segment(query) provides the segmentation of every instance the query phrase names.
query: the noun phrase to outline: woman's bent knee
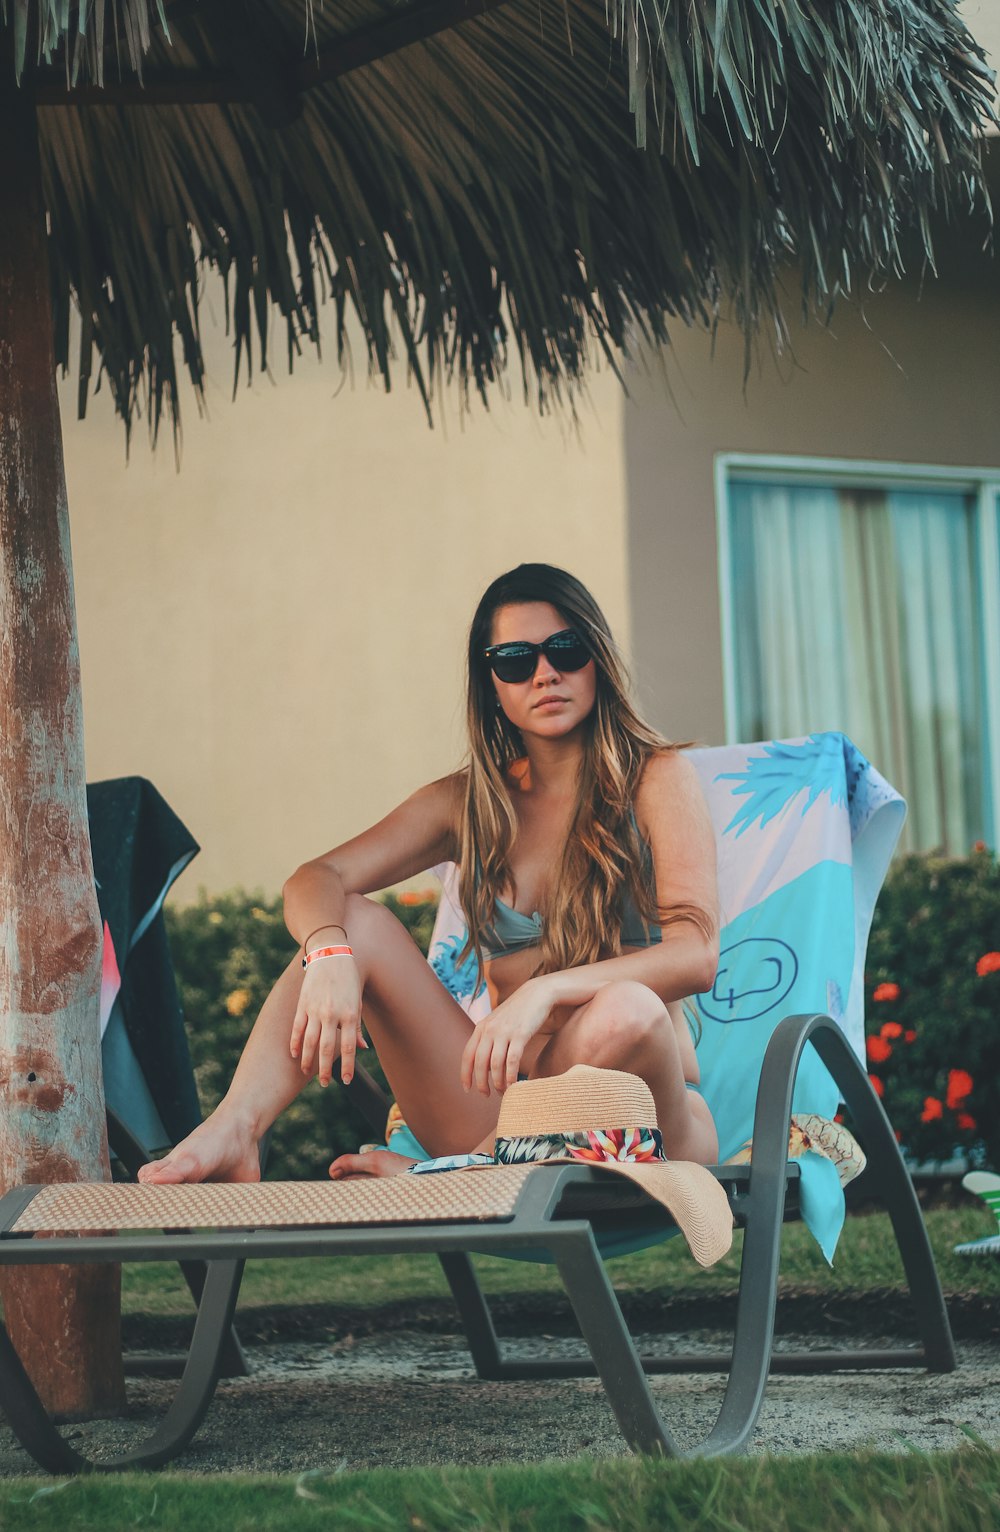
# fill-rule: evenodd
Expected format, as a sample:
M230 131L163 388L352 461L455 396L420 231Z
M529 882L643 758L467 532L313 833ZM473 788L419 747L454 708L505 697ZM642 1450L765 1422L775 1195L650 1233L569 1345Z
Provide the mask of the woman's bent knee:
M621 980L605 986L588 1005L585 1012L587 1023L620 1040L637 1042L657 1036L670 1024L669 1014L662 1000L647 986L635 981Z
M673 1030L668 1011L657 995L645 985L631 981L617 981L602 989L578 1014L574 1024L573 1051L600 1067L628 1069L645 1060L650 1053L673 1039Z
M384 937L388 933L406 932L406 927L387 906L375 898L357 893L351 893L346 896L344 922L349 942L362 941L367 936L373 933Z

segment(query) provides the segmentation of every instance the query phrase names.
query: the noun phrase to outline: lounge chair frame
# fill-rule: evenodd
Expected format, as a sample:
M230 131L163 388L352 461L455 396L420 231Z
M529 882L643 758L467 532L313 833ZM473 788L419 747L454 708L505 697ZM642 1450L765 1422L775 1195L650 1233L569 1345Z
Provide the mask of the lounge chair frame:
M35 1265L59 1262L198 1260L209 1263L188 1359L177 1394L160 1426L145 1442L114 1458L94 1463L68 1444L50 1420L4 1329L0 1328L0 1402L19 1441L43 1468L60 1474L163 1466L191 1441L211 1402L229 1337L245 1259L338 1254L434 1253L439 1256L463 1323L478 1376L514 1380L599 1375L626 1442L637 1451L680 1457L716 1456L745 1448L760 1412L769 1371L912 1367L947 1373L957 1365L950 1327L920 1208L888 1119L840 1029L827 1015L787 1016L775 1029L764 1061L757 1098L752 1165L715 1167L745 1236L732 1352L715 1356L639 1357L599 1253L600 1233L621 1224L622 1214L608 1210L608 1174L584 1165L549 1167L529 1174L510 1218L502 1221L246 1231L35 1239L9 1232L39 1187L16 1188L0 1199L0 1265ZM806 1044L812 1044L837 1081L869 1148L869 1187L891 1216L914 1308L921 1346L895 1351L772 1353L782 1222L795 1211L799 1168L786 1158L794 1079ZM506 1360L469 1255L532 1252L555 1261L590 1355L579 1359ZM696 1445L682 1450L660 1416L646 1381L650 1372L723 1370L730 1375L715 1424ZM634 1187L617 1182L626 1219L664 1227L666 1212L650 1203L637 1215Z

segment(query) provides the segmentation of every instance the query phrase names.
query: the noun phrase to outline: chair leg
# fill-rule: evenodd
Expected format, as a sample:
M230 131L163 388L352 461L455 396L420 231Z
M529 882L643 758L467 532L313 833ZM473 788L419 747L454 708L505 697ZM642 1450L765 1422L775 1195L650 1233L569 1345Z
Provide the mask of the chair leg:
M440 1252L438 1257L458 1310L477 1375L480 1379L494 1381L503 1378L506 1373L491 1315L469 1255L464 1252Z
M692 1452L692 1456L712 1456L740 1451L749 1440L762 1408L771 1364L785 1189L784 1162L769 1168L765 1177L758 1176L753 1199L753 1214L746 1226L742 1255L733 1344L724 1399L716 1423L707 1437Z
M231 1326L223 1339L219 1368L219 1378L249 1377L249 1367L235 1326ZM208 1263L202 1261L184 1262L179 1263L184 1278L196 1304L200 1304L208 1273Z
M773 1219L779 1235L775 1241L767 1217L758 1212L754 1244L744 1250L735 1339L724 1400L713 1428L701 1441L682 1451L666 1427L649 1390L644 1361L637 1352L592 1236L552 1234L552 1249L568 1295L624 1438L635 1451L686 1458L719 1456L742 1451L750 1437L762 1407L768 1376L774 1321L778 1256L780 1245L780 1213ZM651 1370L667 1371L653 1363Z
M574 1311L622 1434L631 1447L642 1453L679 1457L683 1455L664 1425L650 1393L647 1380L592 1234L564 1234L553 1228L550 1247Z
M244 1265L243 1261L212 1261L209 1266L187 1362L178 1391L162 1422L144 1443L112 1459L96 1462L83 1456L68 1444L49 1418L3 1326L0 1324L0 1403L18 1440L42 1467L53 1473L115 1472L134 1467L155 1468L167 1463L189 1443L203 1420L212 1399L219 1376L219 1363L231 1326Z

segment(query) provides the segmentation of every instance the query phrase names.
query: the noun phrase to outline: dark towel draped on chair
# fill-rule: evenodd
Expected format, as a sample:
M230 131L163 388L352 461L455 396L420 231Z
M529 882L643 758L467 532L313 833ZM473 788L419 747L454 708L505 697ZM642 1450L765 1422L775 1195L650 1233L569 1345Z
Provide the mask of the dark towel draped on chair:
M101 916L105 927L105 999L101 1021L111 1003L102 1045L108 1106L141 1142L152 1148L175 1142L193 1129L201 1119L186 1036L163 922L162 903L173 881L201 848L153 785L139 776L88 784L87 795L94 865ZM116 974L120 976L120 988L114 993Z

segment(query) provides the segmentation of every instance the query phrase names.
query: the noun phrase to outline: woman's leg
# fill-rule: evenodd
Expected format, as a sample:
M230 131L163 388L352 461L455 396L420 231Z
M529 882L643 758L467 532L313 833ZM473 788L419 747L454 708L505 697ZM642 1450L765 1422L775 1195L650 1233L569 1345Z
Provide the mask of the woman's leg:
M245 1182L260 1180L258 1143L273 1121L301 1090L307 1081L289 1051L289 1038L301 983L301 960L297 955L283 972L264 1003L243 1050L226 1095L212 1114L166 1156L141 1168L137 1176L142 1183L155 1184L216 1180Z
M459 1066L472 1023L441 984L399 921L380 904L355 894L348 897L345 921L362 980L364 1021L408 1125L432 1154L470 1150L493 1130L500 1101L461 1089ZM281 975L262 1008L239 1061L230 1088L213 1115L163 1159L143 1168L139 1178L149 1184L209 1180L255 1180L259 1178L257 1146L266 1129L307 1083L308 1077L289 1053L289 1041L303 974L298 955Z
M577 1063L624 1070L642 1077L651 1088L667 1157L715 1164L718 1151L717 1133L707 1105L698 1094L687 1089L680 1045L673 1019L662 1001L647 986L631 981L620 981L604 986L592 1000L575 1009L538 1052L529 1070L529 1077L560 1075ZM629 1124L593 1124L597 1127L634 1126Z

